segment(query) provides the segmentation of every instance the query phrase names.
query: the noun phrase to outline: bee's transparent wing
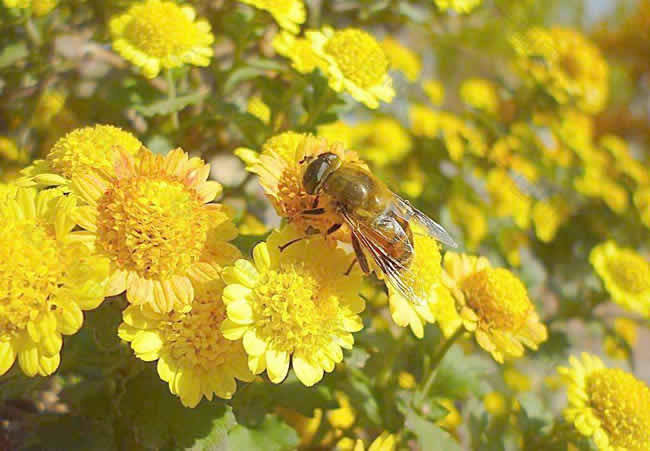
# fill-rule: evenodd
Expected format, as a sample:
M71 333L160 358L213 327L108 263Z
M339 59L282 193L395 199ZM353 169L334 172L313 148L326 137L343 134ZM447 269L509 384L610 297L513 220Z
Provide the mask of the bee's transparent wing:
M415 227L414 233L417 233L419 229L423 230L431 237L452 248L456 248L459 246L451 236L441 225L434 221L426 215L396 194L392 193L393 198L391 208L392 212Z

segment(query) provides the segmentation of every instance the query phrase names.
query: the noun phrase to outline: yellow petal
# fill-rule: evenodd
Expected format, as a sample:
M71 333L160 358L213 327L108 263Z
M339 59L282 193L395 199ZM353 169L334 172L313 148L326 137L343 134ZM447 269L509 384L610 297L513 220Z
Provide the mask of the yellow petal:
M127 271L121 270L114 270L110 276L106 289L106 296L114 296L118 295L122 293L126 290L127 282Z
M30 345L18 352L18 361L21 368L24 374L28 376L32 377L39 373L40 366L39 363L39 358L37 349L35 345Z
M263 340L257 336L255 329L249 329L243 336L243 341L242 341L244 348L249 355L258 356L265 352L267 347L267 343ZM267 358L268 361L268 355Z
M0 376L4 375L12 366L15 361L16 357L15 349L10 342L6 341L0 341Z
M311 386L320 381L323 376L323 369L313 364L307 359L299 355L293 355L293 365L294 371L298 379L306 386Z
M248 329L248 325L241 325L234 322L226 318L221 325L221 331L224 337L229 340L237 340L241 339L244 334Z
M246 299L252 292L249 288L243 286L238 284L231 284L224 288L222 297L225 304L227 305L233 302Z
M162 348L163 342L158 334L150 331L140 331L136 336L131 345L138 356L144 360L154 360L156 359L144 359L142 356L158 352Z
M60 305L60 312L57 323L57 329L61 334L68 335L76 333L81 327L83 323L83 313L79 305L74 302L65 302Z
M240 299L235 301L234 301L227 304L227 314L229 319L236 323L241 324L253 324L253 312L251 307L249 303L244 299ZM232 285L226 288L233 287Z
M289 369L290 359L289 353L285 351L277 351L269 348L266 352L266 357L267 373L272 383L281 383L285 378ZM246 333L244 340L246 339Z

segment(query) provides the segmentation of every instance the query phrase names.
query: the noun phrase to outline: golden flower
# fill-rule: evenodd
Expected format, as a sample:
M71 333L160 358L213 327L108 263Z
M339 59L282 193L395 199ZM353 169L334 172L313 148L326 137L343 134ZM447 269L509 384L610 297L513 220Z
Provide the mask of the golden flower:
M292 60L292 67L299 72L305 74L310 73L319 67L325 73L326 62L314 52L311 42L305 38L299 38L288 32L283 31L275 35L272 41L272 45L275 51L281 55Z
M637 379L633 375L619 369L606 368L599 358L591 354L583 353L580 360L572 356L569 360L571 367L561 367L557 370L563 377L567 386L568 396L568 405L564 412L564 417L584 436L591 437L600 451L614 451L619 450L640 451L650 449L650 388L643 382Z
M616 167L620 172L626 175L639 185L647 185L650 181L650 173L643 164L632 156L626 142L618 136L612 135L605 135L600 140L600 144L611 156Z
M620 247L612 240L598 245L592 249L589 259L595 270L602 280L607 291L612 297L613 301L630 310L640 313L646 317L650 317L650 263L634 250Z
M462 424L462 418L453 400L447 398L443 398L436 401L436 402L447 410L447 414L443 417L436 421L437 425L451 433L455 433L457 428Z
M192 281L208 281L216 277L216 266L222 248L230 249L226 241L235 237L237 232L221 205L209 204L221 191L221 184L207 180L210 167L198 158L191 158L179 148L165 156L155 155L144 149L136 157L121 152L115 167L115 175L106 177L94 172L78 176L73 182L73 190L88 204L78 210L79 223L86 230L78 234L93 245L99 254L109 256L111 263L111 276L107 296L117 295L125 291L128 301L136 305L149 304L154 311L162 313L174 310L188 310L194 296Z
M499 107L499 99L497 95L495 86L489 81L482 79L467 79L461 84L460 91L460 96L463 102L478 110L483 111L489 114L497 114Z
M458 13L465 14L469 13L481 4L482 0L434 0L437 7L444 11L452 9Z
M239 259L234 266L224 270L224 278L229 285L223 290L228 318L221 327L225 337L234 340L242 339L248 358L249 369L256 375L266 370L270 380L275 383L283 382L291 364L298 379L306 386L313 385L322 379L324 372L331 372L343 358L342 348L351 348L354 340L352 334L364 327L358 314L364 309L364 302L358 295L361 285L361 274L359 268L354 268L348 276L344 274L352 258L340 249L331 247L320 237L299 241L280 251L279 246L303 236L289 225L282 230L272 232L266 242L258 244L253 251L254 263Z
M537 237L542 241L547 243L553 240L559 227L565 223L569 216L569 208L565 200L557 196L550 199L537 201L532 210L532 219L534 224Z
M503 370L503 376L505 384L514 391L519 392L528 392L531 388L531 381L529 377L525 374L517 369L511 366L508 367Z
M625 318L616 318L614 322L614 326L613 328L616 335L607 334L603 342L605 353L610 357L616 359L624 360L629 357L627 348L622 345L624 343L627 347L632 348L637 345L638 337L638 324L633 320Z
M504 416L508 409L507 401L502 393L496 392L490 392L483 397L483 404L486 411L493 415L498 416Z
M398 375L398 384L400 388L410 390L416 387L417 383L415 377L410 372L401 371Z
M129 306L123 313L123 321L118 330L118 335L125 341L129 342L137 357L145 361L157 361L157 370L160 378L168 383L171 392L180 397L182 404L188 407L195 407L203 397L211 401L213 395L229 400L236 391L236 380L252 381L254 376L249 370L246 356L241 341L229 341L221 334L221 326L226 316L226 308L222 300L223 282L220 277L211 281L198 284L195 297L189 311L183 312L174 311L165 313L154 312L149 306ZM219 263L225 265L233 262L240 254L233 245L229 254L222 254Z
M378 166L383 166L403 160L406 155L410 152L412 145L410 136L398 121L390 117L381 117L365 122L359 123L352 127L356 135L353 143L350 147L354 148L364 160L370 161L374 163Z
M416 198L422 195L427 181L427 175L423 170L416 158L408 158L404 176L399 183L399 188L404 194L410 198Z
M336 390L335 397L339 407L331 410L326 413L326 417L331 426L337 429L347 429L353 426L357 418L357 414L355 410L352 406L349 397L344 392Z
M568 28L556 27L549 29L533 27L525 33L513 36L511 43L517 55L514 66L532 87L541 87L561 105L574 103L582 110L589 113L599 113L605 106L608 95L608 66L598 49L581 34Z
M271 111L268 105L263 101L261 97L256 95L251 97L248 102L247 107L247 112L251 114L259 119L264 123L268 125L270 121L271 115Z
M465 245L471 251L475 250L487 235L488 231L488 225L486 216L482 209L474 203L469 201L462 197L458 196L453 196L448 205L453 222L462 227Z
M10 8L18 8L22 9L31 8L31 11L35 16L39 17L47 15L50 12L57 6L59 0L3 0L5 7Z
M123 57L141 69L146 78L155 78L162 68L169 69L188 64L199 66L208 66L213 53L211 46L214 40L209 23L205 20L195 21L196 15L195 10L189 5L180 6L171 1L147 0L133 5L123 14L110 18L109 27L113 42L113 48Z
M318 136L326 139L331 143L340 143L346 149L356 148L362 136L357 129L356 125L350 125L340 120L318 126L317 131Z
M505 357L521 357L524 352L524 345L535 350L547 337L546 327L540 322L534 306L529 299L526 288L521 281L508 270L501 268L493 268L486 258L446 252L444 263L446 271L444 279L460 305L460 312L465 329L474 332L478 344L492 355L496 361L503 363Z
M625 188L612 179L606 172L604 168L589 166L586 166L582 175L574 179L574 186L577 191L589 197L600 199L614 212L620 214L624 213L627 209L629 202L628 193Z
M250 5L262 10L268 11L273 17L280 27L292 33L297 34L300 30L300 26L306 21L306 10L302 0L239 0L242 2Z
M77 129L65 135L57 141L47 155L45 160L37 160L22 171L23 176L18 183L25 186L45 186L68 185L70 181L91 171L96 171L105 176L112 176L114 172L114 161L119 150L128 154L135 155L144 145L131 134L119 128L108 125L95 125L97 126Z
M643 222L650 229L650 186L647 187L641 188L635 193L634 200L636 206Z
M389 60L376 39L362 29L350 28L336 31L329 27L325 27L319 31L307 31L306 35L310 42L315 53L326 62L325 70L330 87L337 92L347 91L353 98L363 103L370 108L375 109L379 107L379 100L390 103L395 95L392 85L392 81L388 74Z
M26 151L18 148L14 141L8 137L0 136L0 168L3 172L10 168L16 167L20 167L28 161L28 156Z
M443 84L436 80L427 80L422 83L422 87L425 93L431 102L435 106L440 106L444 101L444 89Z
M498 166L505 169L510 169L519 174L529 181L536 181L539 176L537 168L526 156L522 155L524 149L528 149L531 144L515 134L510 134L496 140L492 147L488 155L489 159Z
M385 54L389 59L391 68L397 69L403 73L407 80L414 82L419 78L421 71L421 61L417 54L394 39L390 37L386 37L381 43L381 46Z
M530 223L531 215L532 199L520 190L516 183L505 170L497 168L492 169L488 172L486 188L490 196L492 206L495 215L499 217L512 217L517 225L522 229L526 229Z
M83 310L94 309L102 302L109 269L107 260L92 254L88 247L70 239L70 232L76 224L71 218L75 206L74 200L64 195L58 188L38 193L32 189L5 189L0 207L0 375L5 374L17 359L22 371L29 376L52 374L59 366L62 335L76 334L83 322Z

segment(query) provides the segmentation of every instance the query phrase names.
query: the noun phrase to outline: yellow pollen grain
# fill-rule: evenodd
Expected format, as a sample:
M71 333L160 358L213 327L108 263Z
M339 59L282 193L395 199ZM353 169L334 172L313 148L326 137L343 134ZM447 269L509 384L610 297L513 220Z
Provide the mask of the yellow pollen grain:
M642 257L632 252L620 250L616 254L607 259L606 265L609 272L618 285L624 288L627 292L640 293L650 290L650 264Z
M344 76L360 87L365 89L381 83L389 68L389 61L377 41L370 34L354 28L335 32L325 46L324 51L333 57Z

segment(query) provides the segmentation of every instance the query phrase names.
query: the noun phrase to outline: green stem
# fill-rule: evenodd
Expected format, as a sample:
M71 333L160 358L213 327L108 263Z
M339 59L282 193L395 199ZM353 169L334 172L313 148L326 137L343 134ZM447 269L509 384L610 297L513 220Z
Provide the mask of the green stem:
M172 69L166 69L166 76L168 87L168 99L172 102L175 100L177 95L175 81L173 75ZM171 113L172 124L175 130L179 130L179 119L178 110Z
M408 332L403 331L397 342L395 346L386 360L386 364L381 372L380 376L378 378L378 383L379 387L387 387L391 379L392 372L395 362L397 358L401 352L408 336Z
M415 395L417 399L415 403L417 407L427 398L434 382L437 368L444 357L450 348L458 338L462 335L464 331L462 327L459 327L454 333L454 334L445 341L433 357L423 387L419 392L419 396Z
M312 128L320 116L331 104L334 97L333 95L334 91L329 88L327 88L325 92L318 101L314 107L310 112L306 122L305 123L304 128L308 130Z

